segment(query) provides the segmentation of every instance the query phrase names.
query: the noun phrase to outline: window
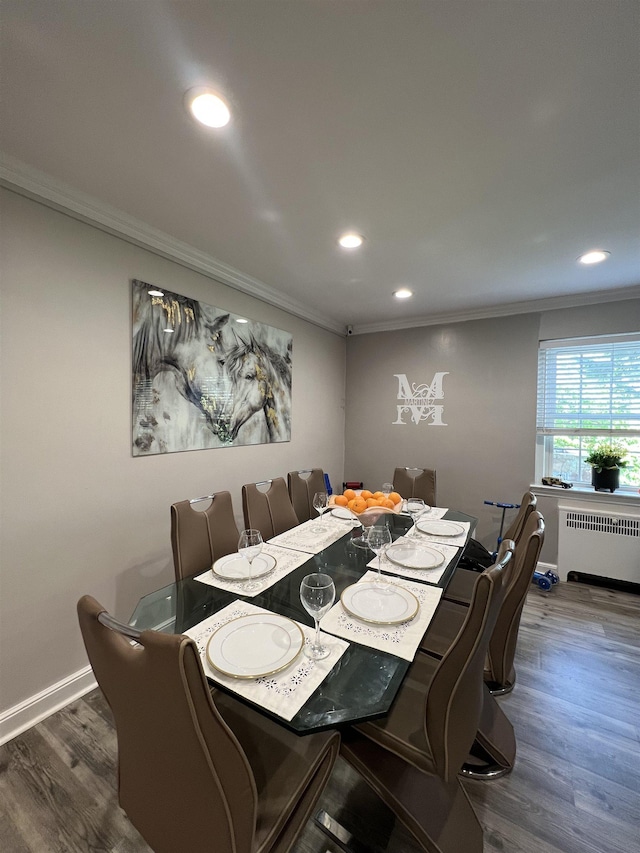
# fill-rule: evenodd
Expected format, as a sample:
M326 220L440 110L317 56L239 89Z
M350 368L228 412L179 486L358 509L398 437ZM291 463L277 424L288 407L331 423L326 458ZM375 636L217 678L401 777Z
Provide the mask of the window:
M617 444L627 449L627 467L620 469L620 489L637 491L640 484L640 334L540 342L538 376L537 436L536 468L538 477L553 476L577 485L591 486L592 468L583 461L594 446L604 441Z

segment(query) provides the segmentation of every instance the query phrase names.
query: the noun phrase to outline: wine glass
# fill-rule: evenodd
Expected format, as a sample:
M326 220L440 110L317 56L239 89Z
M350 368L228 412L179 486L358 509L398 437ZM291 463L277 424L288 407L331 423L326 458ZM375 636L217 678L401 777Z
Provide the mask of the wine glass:
M374 525L368 530L367 541L368 546L378 557L377 578L376 583L380 586L385 586L389 583L383 576L381 572L381 559L382 555L392 541L392 537L390 529L385 525Z
M427 508L423 499L417 498L409 498L406 502L406 511L411 516L414 526L418 518Z
M313 506L319 514L320 522L324 512L328 506L328 495L326 491L322 491L314 493L313 502ZM316 526L317 531L324 530L325 526L321 523Z
M391 492L393 492L393 484L391 483L383 483L381 489L382 492L385 498L388 499Z
M315 635L314 642L310 645L305 644L304 654L313 660L319 660L329 656L330 648L320 644L319 634L320 630L319 621L330 609L335 599L335 586L332 578L328 574L316 572L303 577L300 588L301 603L309 615L314 619L315 627Z
M241 586L242 590L249 592L262 588L262 582L252 579L252 565L253 561L261 552L263 545L263 540L260 531L255 529L244 529L241 534L238 543L238 553L247 559L249 566L249 579Z

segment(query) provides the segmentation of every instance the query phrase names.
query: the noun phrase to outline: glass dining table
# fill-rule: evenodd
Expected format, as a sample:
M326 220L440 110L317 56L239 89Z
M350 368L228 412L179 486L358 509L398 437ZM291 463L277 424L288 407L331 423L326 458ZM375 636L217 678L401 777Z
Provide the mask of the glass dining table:
M381 717L387 714L410 664L400 657L352 642L324 680L291 720L285 720L263 709L259 709L300 735ZM374 553L355 542L350 527L341 538L315 555L272 586L248 600L255 605L307 625L314 624L300 602L300 584L305 575L317 571L327 572L334 579L337 600L345 588L357 582L367 570ZM151 629L169 633L183 633L243 596L237 592L229 592L198 581L193 578L186 578L146 595L140 600L129 622L139 630ZM407 515L389 513L388 522L394 540L406 533L413 523ZM449 509L443 519L470 523L469 536L474 533L477 518ZM460 548L435 586L446 587L454 572L463 549ZM241 701L248 701L233 693Z

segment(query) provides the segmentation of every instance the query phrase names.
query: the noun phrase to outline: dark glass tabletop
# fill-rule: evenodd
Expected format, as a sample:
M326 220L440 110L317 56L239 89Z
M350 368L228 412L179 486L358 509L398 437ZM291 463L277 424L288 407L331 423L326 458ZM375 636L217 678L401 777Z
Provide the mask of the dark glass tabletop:
M326 678L291 721L276 717L279 722L302 734L384 716L389 708L409 666L408 662L399 657L352 643ZM367 570L366 565L374 557L370 550L354 544L350 529L343 537L319 553L271 587L250 599L253 604L312 626L313 622L300 603L300 583L304 576L314 571L327 571L334 579L337 600L346 587L356 582ZM138 603L130 623L140 630L152 629L170 633L182 633L242 596L241 593L225 591L186 577L144 597ZM404 534L413 522L406 516L389 514L388 518L394 540ZM476 518L449 509L445 519L471 522L470 536L475 528ZM436 586L446 587L461 555L461 548ZM216 683L218 690L224 688ZM241 701L247 701L234 694Z

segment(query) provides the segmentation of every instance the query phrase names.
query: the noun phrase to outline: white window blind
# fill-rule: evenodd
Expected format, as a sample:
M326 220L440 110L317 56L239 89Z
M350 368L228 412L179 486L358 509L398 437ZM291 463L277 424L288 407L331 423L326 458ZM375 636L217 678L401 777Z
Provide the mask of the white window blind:
M537 428L538 436L609 435L613 438L624 436L640 436L640 334L608 338L542 342L539 351Z

